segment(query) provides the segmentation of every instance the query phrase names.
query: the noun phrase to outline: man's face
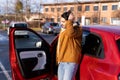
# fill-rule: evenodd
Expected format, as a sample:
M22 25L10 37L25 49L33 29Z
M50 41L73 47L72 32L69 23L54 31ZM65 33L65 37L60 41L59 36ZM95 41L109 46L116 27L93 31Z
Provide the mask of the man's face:
M61 18L61 24L63 28L65 28L66 20L63 18Z

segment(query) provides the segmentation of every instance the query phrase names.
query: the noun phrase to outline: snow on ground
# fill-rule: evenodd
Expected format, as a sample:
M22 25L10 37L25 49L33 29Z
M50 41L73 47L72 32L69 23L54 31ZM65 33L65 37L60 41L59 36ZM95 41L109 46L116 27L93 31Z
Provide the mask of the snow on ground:
M8 39L8 37L6 36L0 35L0 41L7 41Z

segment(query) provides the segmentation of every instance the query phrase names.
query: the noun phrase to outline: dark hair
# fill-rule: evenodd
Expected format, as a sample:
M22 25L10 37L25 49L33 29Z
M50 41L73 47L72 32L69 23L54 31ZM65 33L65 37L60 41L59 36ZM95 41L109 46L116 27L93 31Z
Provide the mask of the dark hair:
M71 10L68 11L63 13L61 16L62 17L66 20L68 20L68 18L71 12Z

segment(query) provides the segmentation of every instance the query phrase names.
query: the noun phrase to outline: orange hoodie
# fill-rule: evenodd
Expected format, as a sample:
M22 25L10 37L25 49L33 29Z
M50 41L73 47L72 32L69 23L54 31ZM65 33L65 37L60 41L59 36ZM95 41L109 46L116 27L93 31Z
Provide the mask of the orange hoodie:
M66 23L66 29L65 30L60 32L58 41L57 50L57 58L56 56L58 64L60 62L68 62L79 63L79 62L81 58L81 52L82 46L81 48L82 35L82 31L81 27L75 26L74 28L73 25L72 21L68 20Z

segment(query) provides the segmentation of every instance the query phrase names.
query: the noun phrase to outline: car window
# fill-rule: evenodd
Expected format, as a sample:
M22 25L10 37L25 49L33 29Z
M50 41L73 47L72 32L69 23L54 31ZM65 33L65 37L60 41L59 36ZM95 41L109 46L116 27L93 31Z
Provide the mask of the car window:
M83 48L83 53L88 55L100 58L104 58L103 47L101 38L97 35L93 33L88 32L84 31L86 32L83 32L82 44Z
M58 23L50 23L51 26L58 26Z
M37 35L36 35L33 33L29 31L26 31L27 33L27 35L17 36L15 37L15 41L16 47L17 49L28 48L36 48L35 43L39 41L43 41L41 40L40 39ZM19 32L19 30L14 31L17 32ZM25 30L23 31L25 32Z
M118 39L117 41L116 39L117 46L120 52L120 39Z
M18 28L27 28L27 24L23 24L19 23L21 24L15 24L15 27Z
M49 27L50 25L50 23L45 23L43 27Z

